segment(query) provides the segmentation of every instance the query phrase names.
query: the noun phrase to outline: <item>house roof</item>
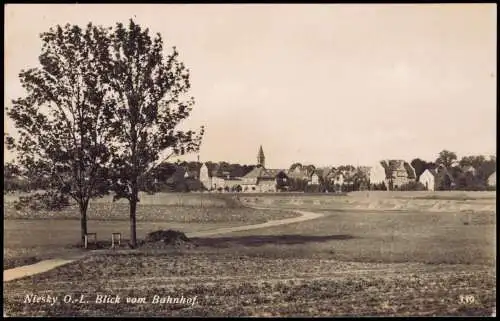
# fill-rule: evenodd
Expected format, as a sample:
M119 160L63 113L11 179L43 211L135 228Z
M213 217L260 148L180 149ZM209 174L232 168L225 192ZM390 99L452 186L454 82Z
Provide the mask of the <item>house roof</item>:
M417 178L416 177L416 174L414 168L409 163L405 161L404 163L404 167L408 175L408 178L413 179Z
M302 179L307 180L309 177L307 170L306 171L305 167L299 168L301 167L296 167L294 170L290 170L286 171L287 176L294 179Z
M255 168L254 169L244 176L244 178L248 178L267 179L274 179L280 172L284 172L284 170L278 169L266 169L260 166Z
M256 167L246 175L243 177L248 178L274 178L270 172L268 171L263 167Z
M386 176L388 177L392 176L394 172L399 171L405 171L407 174L408 178L413 179L417 178L414 170L412 166L407 162L403 160L383 160L385 161L381 161L381 164L384 168L386 172Z
M427 169L430 173L436 177L448 176L453 183L455 180L453 176L448 169L441 165L440 165L436 167L431 169Z
M309 177L311 177L315 174L319 177L323 177L323 173L324 173L323 169L317 168L319 169L316 169L310 173Z
M266 173L270 176L274 177L273 178L279 174L281 172L285 173L285 171L281 169L266 169Z

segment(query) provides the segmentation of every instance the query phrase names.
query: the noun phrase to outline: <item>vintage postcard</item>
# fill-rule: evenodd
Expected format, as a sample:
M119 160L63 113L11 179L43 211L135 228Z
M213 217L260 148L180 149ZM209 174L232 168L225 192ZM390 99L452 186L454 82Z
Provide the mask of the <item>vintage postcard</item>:
M495 4L248 4L8 4L4 6L4 229L3 316L226 317L496 316L496 155L497 21Z

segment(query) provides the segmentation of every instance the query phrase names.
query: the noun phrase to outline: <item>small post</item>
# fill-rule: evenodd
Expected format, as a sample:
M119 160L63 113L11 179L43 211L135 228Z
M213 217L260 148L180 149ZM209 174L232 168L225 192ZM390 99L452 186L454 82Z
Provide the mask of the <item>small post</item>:
M94 236L94 244L97 244L97 238L96 233L87 233L84 238L85 248L86 250L88 247L89 237L90 235Z
M118 238L118 246L121 246L121 233L112 233L112 248L115 248L115 236L119 237Z

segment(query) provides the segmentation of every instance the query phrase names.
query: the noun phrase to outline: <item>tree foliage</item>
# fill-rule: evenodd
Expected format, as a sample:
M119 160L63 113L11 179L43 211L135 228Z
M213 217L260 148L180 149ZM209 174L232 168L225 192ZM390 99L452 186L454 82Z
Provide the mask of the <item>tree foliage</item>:
M438 165L442 165L446 168L450 168L457 163L457 157L456 153L446 150L444 150L440 152L438 157L435 162Z
M119 22L111 35L112 57L112 69L109 81L112 89L115 107L116 108L111 126L114 138L113 145L117 147L113 155L112 177L114 190L117 198L126 198L130 201L131 245L136 246L135 218L139 187L149 170L162 161L173 155L181 155L199 150L204 129L202 127L198 133L191 130L186 131L179 129L180 123L190 115L195 100L191 97L185 97L190 88L189 71L178 58L178 53L174 46L172 53L164 57L163 52L163 41L160 34L152 38L148 29L143 29L131 19L127 27Z
M69 196L76 201L80 208L82 228L82 238L86 231L86 213L90 198L106 194L106 165L110 159L108 144L110 132L109 122L112 106L109 99L107 82L108 68L107 62L109 43L105 29L88 24L85 29L67 24L63 27L58 26L40 35L42 42L42 51L39 57L40 66L21 71L19 75L21 83L28 94L13 101L11 106L7 111L7 115L13 120L18 134L17 138L7 137L7 147L16 151L17 161L31 179L35 176L40 177L49 181L47 188Z
M420 176L421 176L426 169L428 169L428 163L425 161L419 158L416 158L412 160L410 164L414 168L416 177L416 181L419 181Z

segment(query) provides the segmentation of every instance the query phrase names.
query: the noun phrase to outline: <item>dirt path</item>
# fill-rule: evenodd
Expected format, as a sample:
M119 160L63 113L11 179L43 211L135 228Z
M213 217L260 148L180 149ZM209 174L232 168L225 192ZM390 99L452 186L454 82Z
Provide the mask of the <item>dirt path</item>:
M212 235L223 234L240 231L264 228L275 226L295 223L315 219L324 216L324 214L310 212L298 210L293 210L297 213L301 214L301 216L292 218L277 220L273 220L259 224L223 228L200 232L188 233L187 237L204 237ZM5 282L45 272L61 266L67 264L71 263L85 257L85 254L74 258L44 260L35 264L18 267L4 271L3 280ZM253 207L254 209L267 210L267 208Z
M231 227L199 232L188 233L187 237L204 237L213 235L224 234L234 232L265 228L275 226L295 223L315 219L324 216L324 214L298 210L293 210L297 213L301 214L301 216L292 218L268 221L264 223L250 225ZM265 210L268 208L263 208L251 207L255 209Z
M24 277L45 272L51 270L55 268L72 262L79 258L75 258L73 259L53 259L41 261L37 263L30 265L23 266L7 270L4 271L3 277L3 281L5 282Z

